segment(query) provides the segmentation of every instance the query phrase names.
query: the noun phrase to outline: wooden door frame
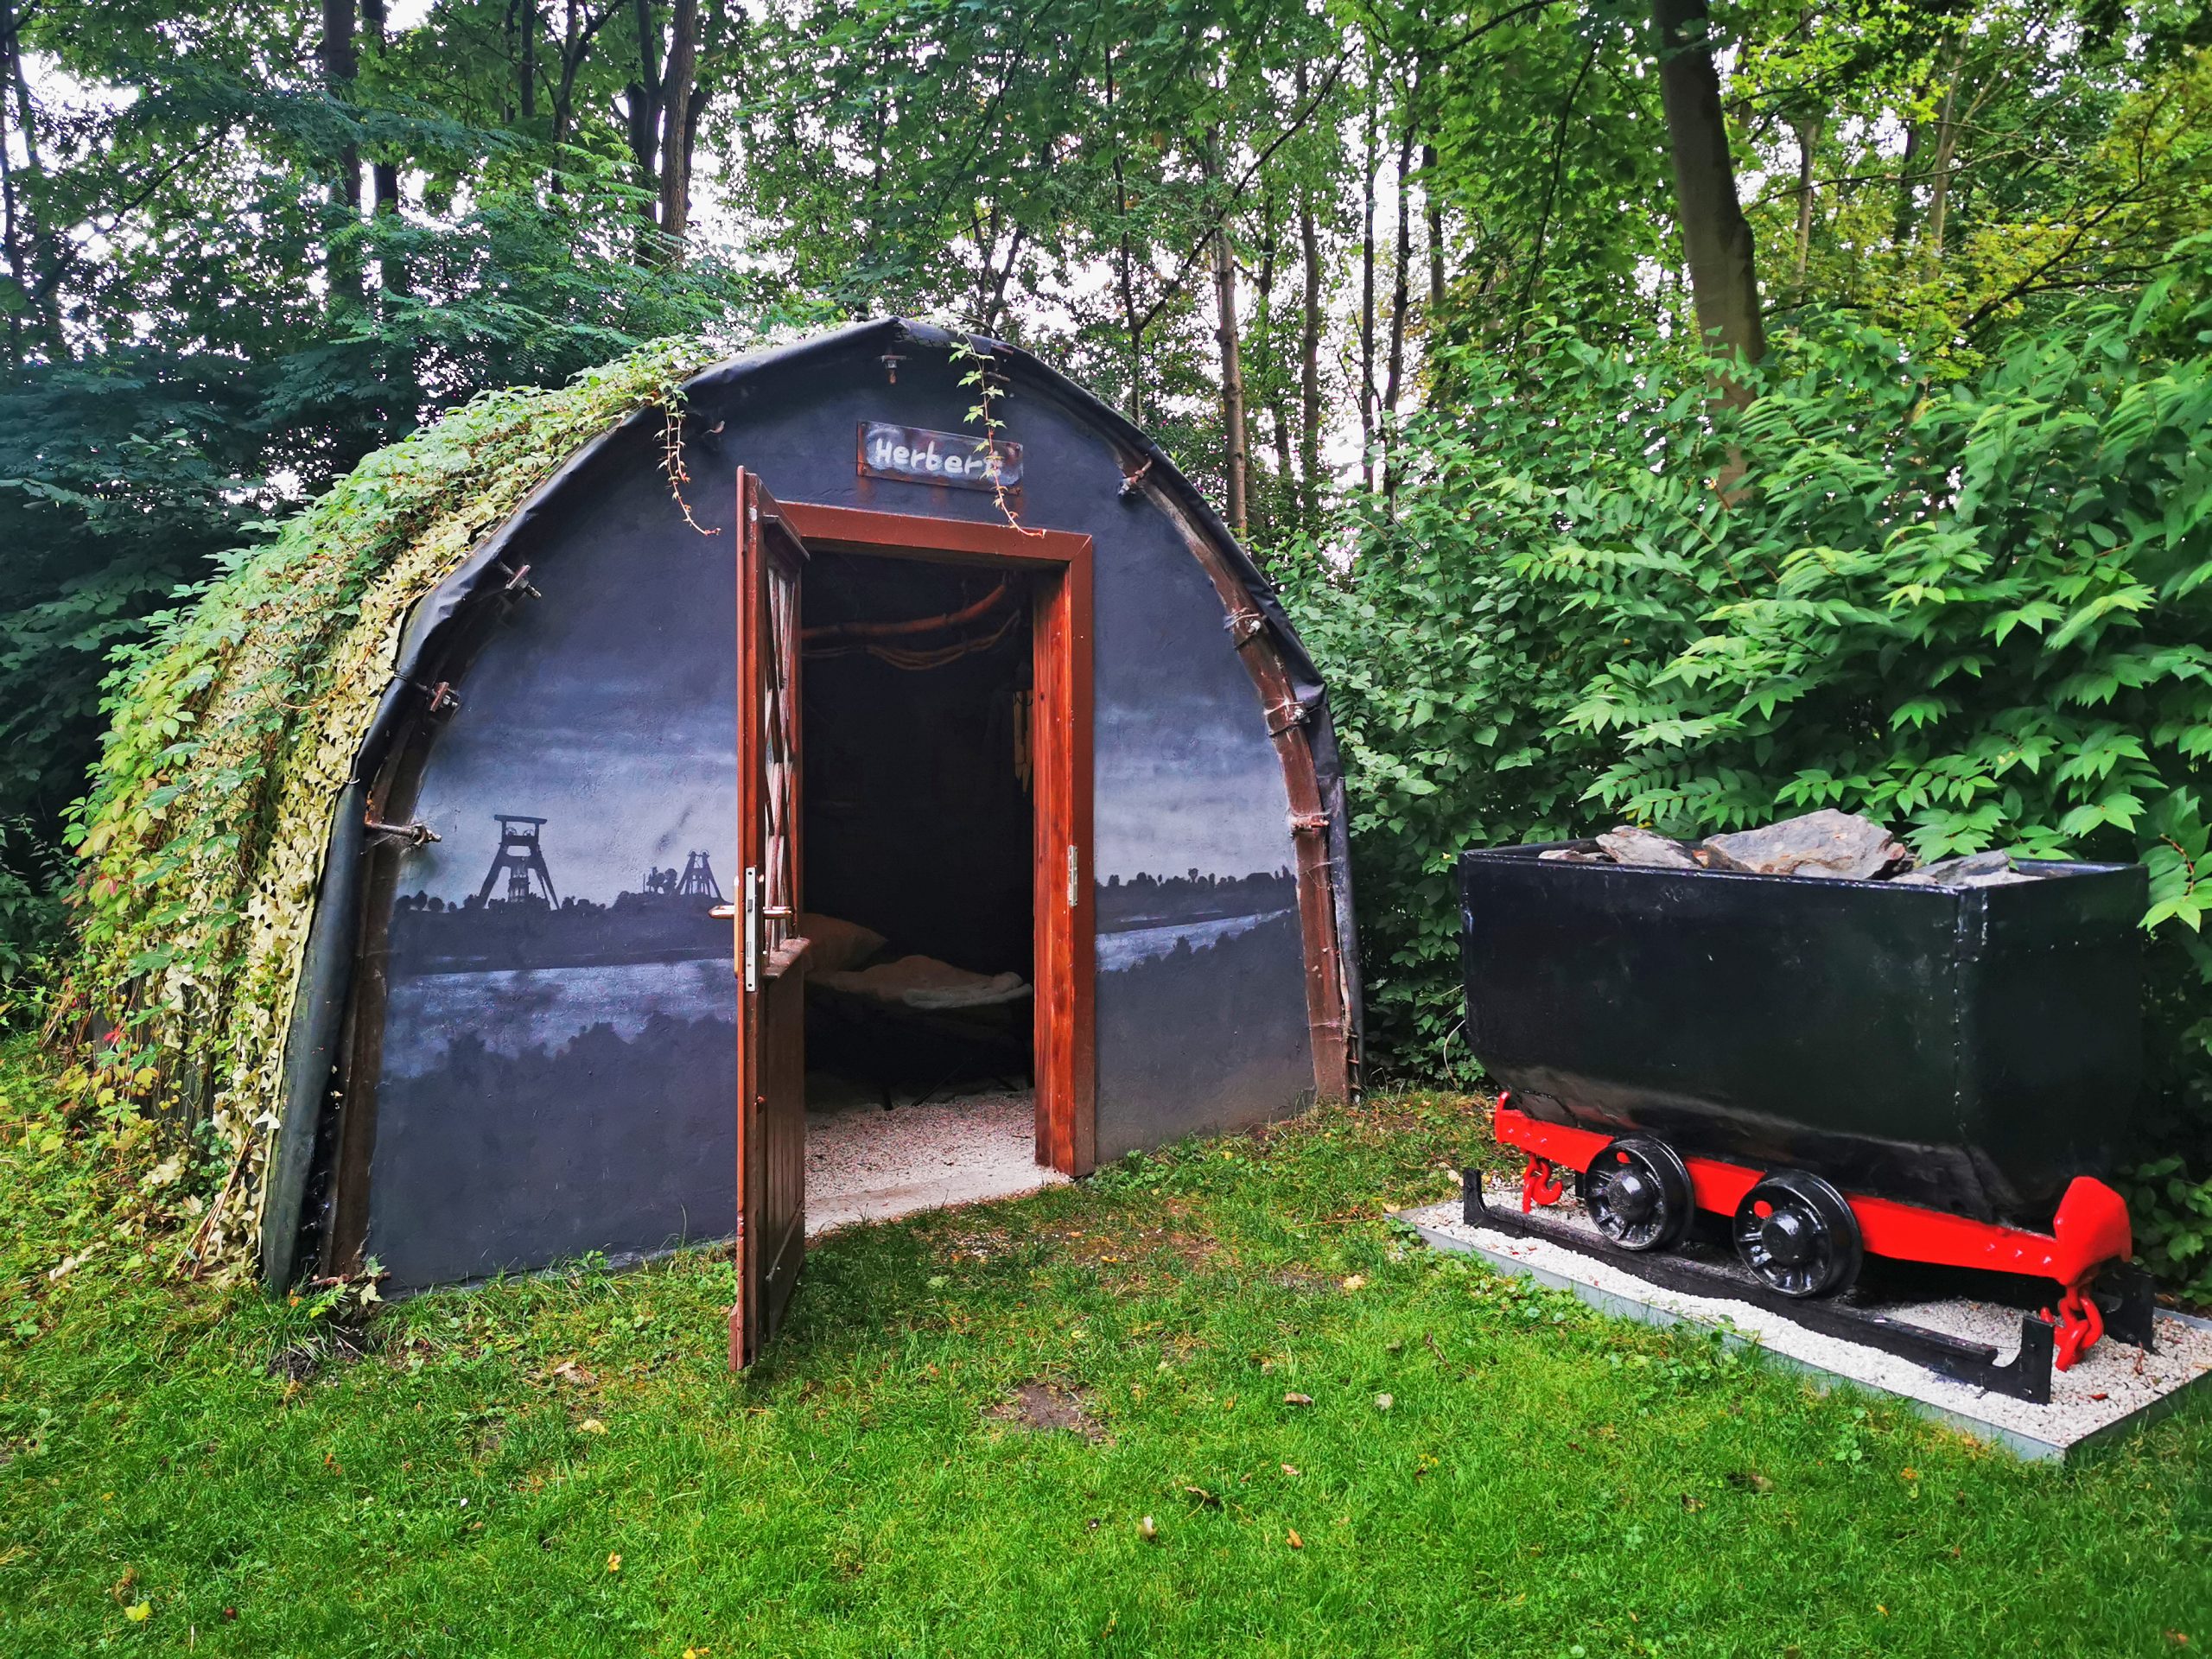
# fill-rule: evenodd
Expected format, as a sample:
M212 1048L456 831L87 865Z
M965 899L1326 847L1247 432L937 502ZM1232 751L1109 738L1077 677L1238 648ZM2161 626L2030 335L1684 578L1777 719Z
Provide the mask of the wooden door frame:
M799 822L804 743L798 708L802 691L799 646L804 572L810 554L757 474L741 467L737 475L737 864L738 889L724 909L733 920L733 969L739 982L736 1057L737 1286L728 1320L728 1358L734 1371L749 1364L779 1326L797 1283L804 1253L804 978L808 941L796 932L802 901ZM772 743L776 708L766 700L773 660L789 721L786 783L771 794L768 771L753 746ZM785 814L785 906L774 910L776 844L770 834L772 809L779 799ZM787 587L789 611L779 631L772 620L779 583ZM763 1231L764 1214L782 1230Z
M1088 1173L1096 1164L1095 869L1093 866L1093 539L1084 534L785 500L781 506L789 527L811 550L989 567L1027 573L1034 579L1032 747L1034 1037L1037 1084L1036 1154L1038 1161L1072 1177Z

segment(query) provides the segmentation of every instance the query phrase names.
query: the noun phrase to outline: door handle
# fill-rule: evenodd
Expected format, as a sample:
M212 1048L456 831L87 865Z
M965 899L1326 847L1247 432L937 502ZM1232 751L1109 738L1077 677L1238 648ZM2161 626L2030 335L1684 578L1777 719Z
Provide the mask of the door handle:
M733 919L739 914L736 906L728 904L714 906L708 913L710 918L717 919Z
M760 916L760 873L757 867L747 867L743 872L742 899L743 903L741 973L744 990L748 993L757 992L759 986L760 953L761 927Z

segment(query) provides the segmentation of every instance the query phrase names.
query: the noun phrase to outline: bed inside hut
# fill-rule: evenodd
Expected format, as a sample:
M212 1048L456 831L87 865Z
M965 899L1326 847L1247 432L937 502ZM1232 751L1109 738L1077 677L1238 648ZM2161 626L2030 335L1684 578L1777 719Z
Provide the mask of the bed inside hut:
M1023 578L989 569L912 559L819 553L807 569L802 634L804 914L799 931L812 942L806 982L809 1230L1029 1190L1059 1178L1035 1155L1033 820L1030 767L1031 596Z

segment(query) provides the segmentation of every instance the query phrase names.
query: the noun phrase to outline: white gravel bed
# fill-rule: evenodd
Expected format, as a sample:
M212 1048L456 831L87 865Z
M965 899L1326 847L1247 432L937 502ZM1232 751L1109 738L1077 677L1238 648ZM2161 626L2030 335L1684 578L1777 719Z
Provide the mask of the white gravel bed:
M1972 1432L1993 1430L2018 1450L2067 1449L2152 1406L2212 1372L2212 1325L2160 1312L2154 1323L2156 1353L2145 1354L2108 1336L2065 1372L2054 1371L2051 1403L2037 1406L1939 1376L1911 1361L1813 1331L1751 1303L1674 1291L1649 1282L1620 1268L1552 1243L1465 1225L1458 1199L1400 1214L1440 1244L1479 1249L1672 1319L1733 1332L1804 1366L1909 1400ZM2001 1363L2018 1351L2021 1312L2001 1305L1959 1298L1928 1302L1850 1302L1847 1306L1994 1347ZM1571 1198L1544 1211L1545 1217L1598 1236L1579 1205ZM1519 1209L1518 1185L1485 1189L1485 1201L1496 1207ZM1707 1249L1692 1253L1700 1264L1742 1273L1732 1260Z
M1025 1194L1067 1179L1034 1160L1034 1093L1024 1090L941 1098L887 1111L863 1098L807 1115L807 1221L810 1237L857 1222L886 1220L931 1209Z

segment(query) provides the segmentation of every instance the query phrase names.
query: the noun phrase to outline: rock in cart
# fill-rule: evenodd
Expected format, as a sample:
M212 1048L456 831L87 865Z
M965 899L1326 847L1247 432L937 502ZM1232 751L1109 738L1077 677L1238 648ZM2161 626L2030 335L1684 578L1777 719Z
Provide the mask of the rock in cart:
M1637 831L1585 842L1470 851L1459 861L1469 1046L1504 1091L1495 1116L1497 1140L1527 1154L1518 1208L1485 1203L1478 1173L1466 1178L1466 1221L1600 1255L1669 1288L1757 1302L1819 1331L1910 1358L1940 1374L2028 1401L2048 1402L2051 1377L2101 1338L2150 1347L2152 1306L2148 1278L2134 1267L2126 1203L2103 1179L2132 1116L2140 1071L2140 868L1987 855L1915 872L1906 851L1865 820L1827 813L1691 848ZM2041 1283L2015 1356L1858 1310L1848 1294L1868 1256ZM1740 1273L1675 1253L1693 1230L1731 1241ZM1544 1217L1572 1176L1595 1235Z

